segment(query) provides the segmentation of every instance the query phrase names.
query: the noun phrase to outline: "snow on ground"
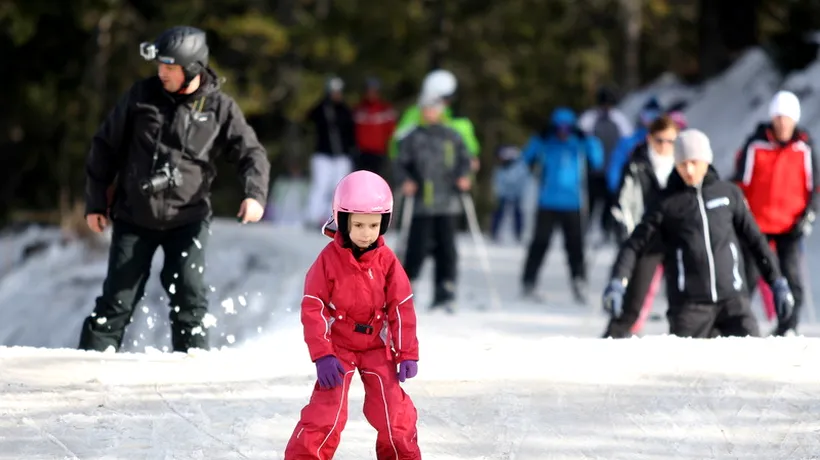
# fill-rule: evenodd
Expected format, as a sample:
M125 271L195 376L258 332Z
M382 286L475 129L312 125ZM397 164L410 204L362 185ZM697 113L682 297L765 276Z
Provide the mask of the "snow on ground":
M425 319L420 332L423 351L419 376L404 385L420 410L419 441L426 459L724 459L810 459L820 451L817 393L820 389L819 341L805 338L698 341L659 337L620 341L556 338L515 331L448 337L450 324ZM269 339L237 349L186 356L179 354L130 354L108 355L67 350L43 351L21 348L6 349L0 356L4 394L0 401L0 459L278 459L316 378L311 365L295 344L300 340L297 328L287 328ZM361 414L362 394L360 383L351 389L350 418L335 459L371 459L375 434Z
M571 302L560 236L555 239L541 275L547 305L528 304L519 298L519 279L525 248L507 242L489 247L494 276L488 284L468 234L460 237L460 313L452 317L424 312L430 300L429 265L417 287L421 349L420 375L404 385L420 409L419 440L426 459L799 459L820 458L820 399L820 326L810 320L800 329L805 337L700 341L665 337L665 321L648 322L643 339L617 341L597 339L606 324L598 302L614 253L611 247L590 255L590 307ZM301 336L298 312L304 271L328 239L296 229L218 221L213 224L206 276L211 285L212 351L185 355L159 352L168 345L167 298L154 275L125 338L124 354L105 354L75 351L79 328L99 292L106 268L105 251L91 252L77 243L47 245L42 251L24 259L24 249L39 241L57 242L59 231L32 229L17 236L0 236L0 459L278 459L313 386L314 371ZM730 170L732 154L765 111L766 102L783 81L762 53L751 51L725 74L699 87L687 87L668 77L624 100L624 109L633 115L647 94L657 94L664 104L686 99L689 120L712 136L721 171ZM335 459L371 459L375 435L361 413L362 387L355 384L351 391L351 416ZM809 129L820 128L820 112L814 109L816 64L783 83L804 96L804 118ZM820 266L816 236L807 243L809 273ZM494 285L503 301L502 309L485 311ZM814 318L817 286L811 286L806 319ZM756 304L763 332L771 329ZM666 307L661 298L654 311L662 315ZM153 270L158 274L162 256L159 252Z
M452 317L420 311L421 375L405 385L420 409L420 442L428 459L513 459L810 458L820 451L820 425L814 415L820 408L819 340L811 338L700 341L658 337L621 341L595 339L606 321L597 309L575 306L568 298L560 242L556 241L541 279L551 297L548 305L531 305L516 299L523 249L510 245L491 248L496 285L506 303L501 311L479 312L489 294L473 248L465 237L461 242L463 284L460 314ZM222 331L243 338L228 349L186 355L157 352L112 354L22 347L0 348L0 381L4 387L0 405L0 459L278 459L316 378L301 337L297 308L304 269L327 239L291 229L256 226L238 228L235 223L215 222L209 276L216 279L214 266L228 270L219 299L231 292L247 292L247 299L258 299L259 312L236 301L237 314L231 316L215 303L214 315L234 319ZM103 262L57 266L61 250L53 248L0 282L0 326L14 332L14 322L26 324L26 334L46 333L42 340L53 347L74 347L79 324L97 291ZM351 394L351 416L336 459L371 459L375 434L361 415L362 385L354 385ZM160 345L168 326L157 324L153 330L137 319L128 334L148 334L136 351ZM597 298L613 251L608 248L594 260L592 291ZM429 302L429 283L419 283L419 310ZM67 286L84 276L89 282L82 297L80 289ZM256 274L241 282L239 272L249 265ZM649 323L648 333L663 333L664 323ZM252 254L268 265L241 264ZM14 280L25 273L42 278ZM149 302L156 309L163 307L158 298Z

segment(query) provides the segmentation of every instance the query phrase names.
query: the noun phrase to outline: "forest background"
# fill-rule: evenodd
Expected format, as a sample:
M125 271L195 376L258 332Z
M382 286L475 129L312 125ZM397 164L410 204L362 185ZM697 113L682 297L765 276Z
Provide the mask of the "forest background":
M152 40L166 27L189 24L208 31L212 67L226 79L225 90L235 97L266 147L273 165L273 181L292 166L307 167L313 144L311 129L304 121L305 112L321 97L325 78L334 73L347 81L347 102L356 104L366 76L381 78L385 97L401 110L414 102L425 73L439 66L453 71L459 80L456 114L472 119L483 148L476 196L480 212L485 213L490 205L489 183L495 147L502 142L523 143L531 132L542 127L555 105L567 105L579 111L592 105L598 85L613 84L624 94L669 72L689 82L699 82L722 71L746 48L762 45L784 72L805 66L818 55L816 47L804 38L820 28L820 2L812 0L205 0L170 1L148 0L0 0L0 51L6 66L0 77L0 151L4 160L0 173L0 225L22 220L58 220L81 208L85 179L84 162L93 134L114 103L135 80L151 75L157 69L139 56L138 43ZM234 214L240 198L237 178L231 166L221 165L212 200L218 216Z

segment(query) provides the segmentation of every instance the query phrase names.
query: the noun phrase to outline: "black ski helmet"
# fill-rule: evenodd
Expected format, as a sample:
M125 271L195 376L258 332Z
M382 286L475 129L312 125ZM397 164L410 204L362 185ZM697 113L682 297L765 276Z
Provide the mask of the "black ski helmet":
M208 64L209 50L207 45L206 34L203 30L188 26L177 26L164 31L153 43L145 42L140 45L140 53L145 60L154 60L167 64L176 64L182 67L185 77L182 88L187 87L191 80L201 73Z

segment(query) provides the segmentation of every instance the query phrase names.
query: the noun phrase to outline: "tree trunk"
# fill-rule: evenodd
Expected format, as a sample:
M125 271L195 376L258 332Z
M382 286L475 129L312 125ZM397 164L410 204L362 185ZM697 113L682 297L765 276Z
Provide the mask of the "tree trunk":
M315 14L317 18L322 19L326 19L330 12L331 4L331 0L317 0L315 7ZM293 2L287 1L283 2L279 2L282 3L290 4ZM289 7L292 9L292 6Z
M723 68L728 56L721 31L720 15L721 9L719 2L715 0L699 0L698 41L699 75L700 79L707 79L719 73Z
M719 27L727 55L742 51L758 44L758 23L757 14L760 0L723 0L715 3L719 6Z
M620 0L621 4L622 19L625 41L623 68L624 79L622 84L624 92L632 91L638 88L640 84L640 53L642 21L642 0Z
M448 46L446 34L446 0L430 0L432 16L432 24L433 28L431 32L431 39L429 43L430 63L430 70L434 70L442 67L444 55Z
M303 156L302 134L299 122L291 117L287 117L285 130L284 149L283 156L286 169L300 164ZM284 100L292 98L299 92L300 87L302 64L296 51L293 48L283 56L280 77L286 93ZM280 0L277 4L276 15L281 24L289 28L295 25L296 21L295 9L297 8L296 0Z

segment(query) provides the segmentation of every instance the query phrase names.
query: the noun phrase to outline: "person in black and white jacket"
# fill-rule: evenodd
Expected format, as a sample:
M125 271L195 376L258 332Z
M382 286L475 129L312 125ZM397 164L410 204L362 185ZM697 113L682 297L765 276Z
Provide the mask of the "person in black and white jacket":
M674 143L679 131L677 123L667 116L661 116L650 125L646 140L634 150L621 175L622 179L612 210L612 214L618 224L618 232L619 241L626 240L641 220L645 212L659 202L675 167ZM622 309L619 316L611 318L603 335L604 338L626 338L631 336L645 303L651 308L652 299L648 297L658 269L663 260L663 248L659 239L652 247L646 248L635 264L630 283L626 290Z
M671 334L684 337L706 338L717 335L730 336L759 336L759 327L752 311L745 286L743 259L740 247L746 244L753 257L747 262L756 264L773 291L776 305L782 317L790 317L795 302L787 282L781 275L775 256L751 215L742 193L736 185L719 179L711 164L713 156L708 137L701 131L690 129L680 133L675 144L675 171L671 175L662 199L658 205L647 211L641 222L622 245L612 269L611 280L603 294L604 308L617 317L622 308L624 294L637 260L659 237L664 247L664 269L670 281L668 320Z

